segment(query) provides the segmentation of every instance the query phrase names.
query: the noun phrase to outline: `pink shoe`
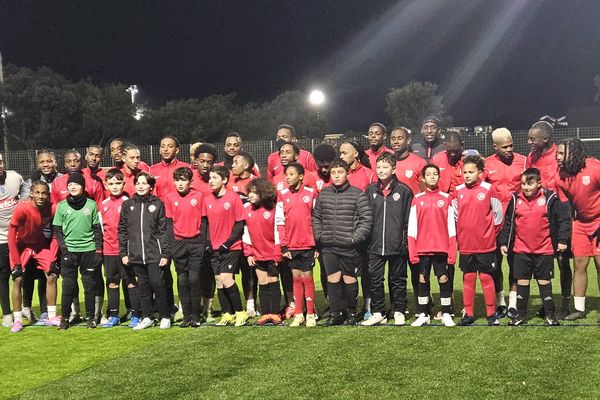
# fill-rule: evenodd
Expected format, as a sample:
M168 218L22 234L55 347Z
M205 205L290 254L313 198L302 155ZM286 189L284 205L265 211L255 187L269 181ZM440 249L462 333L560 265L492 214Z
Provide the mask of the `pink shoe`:
M49 326L59 326L61 321L61 317L59 316L53 316L55 317L49 318L46 321L46 325Z
M22 321L18 320L14 322L12 327L11 330L12 333L16 333L21 331L23 330L23 326Z

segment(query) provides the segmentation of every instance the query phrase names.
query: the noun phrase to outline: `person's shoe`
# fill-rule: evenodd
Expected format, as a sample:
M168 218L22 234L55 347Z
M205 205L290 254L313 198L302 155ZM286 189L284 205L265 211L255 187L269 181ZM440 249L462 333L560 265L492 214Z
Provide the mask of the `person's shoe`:
M37 326L44 326L48 325L47 323L48 317L48 313L45 312L41 314L39 318L35 323L34 325Z
M352 312L348 312L346 320L344 321L344 325L350 326L354 326L358 325L358 318L356 313Z
M444 326L448 327L452 327L456 325L457 324L453 321L452 316L448 313L443 313L442 316L442 320L441 320Z
M547 316L544 322L545 325L548 326L559 326L560 324L558 320L555 317L551 316Z
M521 326L526 324L526 319L517 314L515 317L508 322L508 325L513 326Z
M212 314L211 312L205 312L207 313L203 313L203 317L206 323L211 324L211 323L215 323L216 319Z
M560 320L564 320L566 316L570 314L571 313L569 305L570 301L570 299L568 298L564 298L563 297L562 302L561 310L559 310L556 314L556 319Z
M314 314L307 314L306 317L306 327L315 327L317 322L317 317L316 313Z
M293 316L294 318L294 308L293 308L288 305L285 309L284 314L284 316L286 320L291 319Z
M438 311L438 312L433 318L433 320L440 321L442 320L443 315L442 311Z
M133 328L134 328L139 325L139 324L141 321L140 317L134 316L132 316L128 325L128 327Z
M59 323L58 330L67 330L70 326L68 318L61 318L60 325Z
M565 317L565 320L570 321L572 321L585 318L585 313L581 311L577 310L576 310Z
M273 325L277 325L279 326L284 325L283 321L280 315L278 314L271 314L271 323L272 321Z
M178 309L177 310L177 311L173 313L173 320L176 321L181 321L185 318L184 317L182 310Z
M113 317L108 318L107 322L101 325L101 327L105 328L109 328L117 326L119 326L121 322L120 318L116 316L111 316Z
M346 318L345 318L343 313L341 312L330 312L330 315L328 321L324 324L327 326L336 326L344 324Z
M498 319L501 319L506 317L508 311L506 306L502 305L501 305L497 307L495 316L497 320Z
M86 328L91 329L97 328L96 327L97 325L95 319L88 319L86 322Z
M270 322L271 322L271 314L264 314L260 316L260 318L254 323L257 325L263 326L264 325Z
M246 311L237 311L235 315L235 325L236 327L243 326L247 324L248 317Z
M511 320L515 318L516 317L518 313L516 308L510 307L507 311L507 318L511 319Z
M363 320L360 324L363 326L371 326L376 325L383 324L387 323L387 318L380 313L376 311L369 319Z
M160 322L160 326L158 327L162 330L165 330L171 328L171 319L169 318L162 318Z
M82 318L81 318L80 314L71 314L68 319L70 326L79 324L83 322Z
M248 318L254 318L258 315L257 314L256 310L252 309L248 310L246 312Z
M465 314L461 319L459 322L458 326L469 326L473 324L474 324L475 320L474 320L473 316L469 316L468 314Z
M223 313L220 320L216 325L219 326L224 326L235 323L236 317L233 315L229 313Z
M420 313L417 318L411 325L411 326L416 327L420 327L424 325L429 325L431 321L431 320L429 315L424 313Z
M3 318L2 327L8 328L12 328L13 324L14 324L13 317L11 314L5 314L7 315L3 315Z
M290 327L298 327L302 325L305 321L304 315L301 313L295 315L294 319L290 325Z
M49 326L59 326L62 320L61 316L53 316L55 317L47 318L46 321L46 325Z
M189 317L185 317L185 315L182 321L179 326L181 328L187 328L191 326L191 319Z
M36 318L34 312L30 310L26 311L24 308L22 311L22 317L27 319L31 324L34 324L36 322Z
M103 324L102 319L103 321L103 315L101 314L97 314L96 316L95 314L94 320L97 326L99 326Z
M147 317L145 317L135 326L132 329L132 330L137 331L145 329L153 326L154 325L154 321L151 319ZM133 317L132 320L133 322Z
M131 320L133 317L132 313L130 309L127 309L125 313L120 317L121 323L124 323Z
M16 322L15 320L11 329L11 333L15 333L19 332L23 330L23 326L22 321L18 320Z
M370 319L372 316L373 315L371 311L369 310L365 310L363 314L363 321L366 320Z
M202 323L199 317L192 317L190 321L190 325L188 325L192 328L196 328L200 327Z
M394 312L394 325L398 326L402 326L405 325L406 321L405 318L404 313L400 312L396 311L398 312Z
M499 326L500 324L500 322L498 318L498 314L497 313L494 315L487 316L488 326Z
M544 307L542 306L538 311L536 314L536 316L540 318L545 319L546 315L546 313Z

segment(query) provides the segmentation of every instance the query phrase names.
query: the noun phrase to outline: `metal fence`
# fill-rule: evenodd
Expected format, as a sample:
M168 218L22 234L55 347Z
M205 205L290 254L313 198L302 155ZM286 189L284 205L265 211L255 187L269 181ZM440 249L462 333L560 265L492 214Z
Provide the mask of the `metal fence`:
M590 155L600 159L600 127L589 127L587 128L564 128L555 130L554 137L555 142L568 137L577 137L584 141ZM26 178L30 176L36 169L36 158L37 150L33 149L29 150L25 149L15 150L10 149L4 156L6 167L16 171ZM477 149L482 155L487 156L493 153L491 132L483 132L485 133L464 135L465 149ZM260 167L265 167L268 155L274 151L275 145L274 141L249 141L244 143L244 149L254 155L257 163ZM151 165L160 161L159 145L142 145L140 148L142 160ZM528 130L516 130L512 132L515 147L515 151L525 155L530 151L527 142ZM324 141L318 139L299 139L299 145L303 148L312 152L314 148ZM73 149L52 149L56 155L60 172L63 171L63 159L65 152ZM183 161L189 161L189 144L184 144L179 157ZM109 149L105 148L102 166L112 165ZM220 161L223 156L223 142L213 143L219 152L218 157ZM357 138L366 148L368 144L367 139L362 136ZM86 148L74 148L84 156ZM339 145L343 139L339 139L329 143Z

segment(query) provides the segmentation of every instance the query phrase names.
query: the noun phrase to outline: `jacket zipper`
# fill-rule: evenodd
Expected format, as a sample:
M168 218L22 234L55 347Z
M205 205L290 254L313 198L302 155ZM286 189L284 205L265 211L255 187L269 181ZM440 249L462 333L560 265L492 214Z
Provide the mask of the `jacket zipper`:
M145 255L144 241L143 224L143 215L144 205L142 202L141 207L141 213L140 224L141 240L142 256L142 260L143 264L146 264Z
M335 234L336 230L337 214L338 213L334 212L333 227L333 242L332 244L335 248L336 236ZM337 206L338 194L336 191L335 195L334 210L337 211Z
M385 197L383 197L384 201L383 206L383 222L382 241L382 254L380 255L384 256L385 254L385 238L386 218L386 208L387 202Z

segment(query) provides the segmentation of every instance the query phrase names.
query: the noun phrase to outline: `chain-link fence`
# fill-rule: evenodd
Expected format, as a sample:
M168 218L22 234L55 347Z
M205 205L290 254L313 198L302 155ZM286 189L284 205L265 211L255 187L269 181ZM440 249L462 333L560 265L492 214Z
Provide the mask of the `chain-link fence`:
M600 127L590 127L588 128L564 128L555 130L554 137L555 142L568 137L577 137L584 141L590 155L600 159ZM18 149L20 150L9 150L4 156L7 168L16 171L26 178L30 176L36 169L36 158L37 150ZM487 156L493 153L491 132L464 134L465 149L477 149L482 155ZM260 167L265 167L268 155L274 151L275 141L249 141L244 143L244 149L254 155L257 163ZM140 146L142 160L151 165L160 161L159 144L155 145L144 145ZM516 152L526 154L530 151L527 142L528 130L517 130L512 132ZM312 152L323 141L318 139L299 139L299 145L303 148ZM72 149L52 149L57 158L59 170L63 171L63 159L65 152ZM184 144L179 157L183 161L189 161L189 144ZM109 149L105 148L103 161L101 165L106 166L112 165ZM223 160L223 142L213 143L219 152L218 159ZM344 140L340 138L327 141L336 147ZM360 141L367 149L368 143L366 138L362 136L354 139ZM76 148L84 157L86 149L82 148Z

